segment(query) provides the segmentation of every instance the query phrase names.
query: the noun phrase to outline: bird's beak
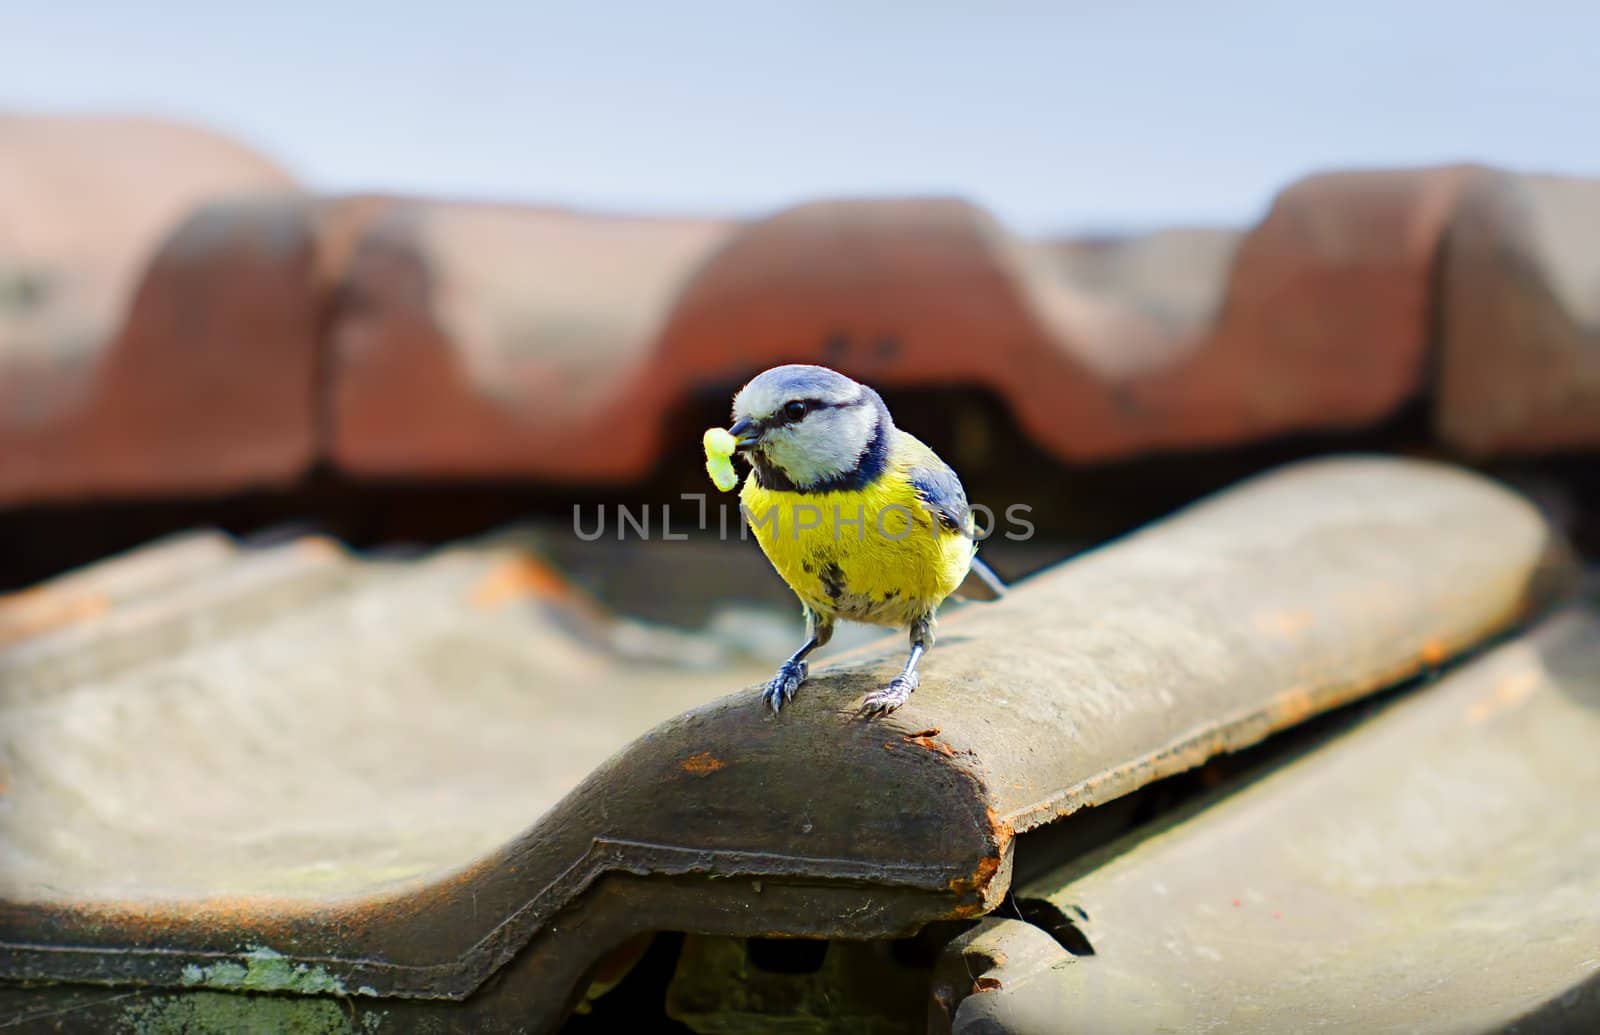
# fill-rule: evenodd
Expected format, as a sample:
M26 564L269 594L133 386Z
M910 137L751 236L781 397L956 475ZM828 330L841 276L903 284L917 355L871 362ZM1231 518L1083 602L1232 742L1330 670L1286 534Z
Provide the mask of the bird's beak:
M733 424L728 430L729 434L733 436L737 443L736 449L741 452L750 449L760 441L760 432L755 422L747 418L742 418Z

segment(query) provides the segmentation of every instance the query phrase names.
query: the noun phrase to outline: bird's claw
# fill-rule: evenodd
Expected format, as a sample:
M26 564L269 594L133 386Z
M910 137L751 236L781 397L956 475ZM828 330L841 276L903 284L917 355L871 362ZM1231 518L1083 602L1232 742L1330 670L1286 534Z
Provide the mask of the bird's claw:
M868 718L885 716L903 705L918 685L918 674L913 671L896 676L887 686L873 692L866 697L858 713L859 717Z
M799 686L808 677L808 664L804 661L791 661L785 663L768 683L763 692L763 700L775 714L793 698Z

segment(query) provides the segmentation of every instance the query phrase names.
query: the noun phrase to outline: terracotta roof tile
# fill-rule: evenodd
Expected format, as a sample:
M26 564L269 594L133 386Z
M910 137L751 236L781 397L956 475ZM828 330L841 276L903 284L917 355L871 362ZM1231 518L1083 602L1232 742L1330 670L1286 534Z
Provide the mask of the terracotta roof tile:
M229 142L188 128L136 120L0 118L0 285L0 503L126 492L153 493L216 489L294 477L309 461L315 306L305 287L314 234L296 202L264 200L220 208L210 203L220 195L282 194L293 186L280 170Z
M1594 182L1508 176L1470 167L1317 175L1289 186L1250 230L1180 230L1100 240L1029 239L1008 232L980 209L953 199L831 201L803 204L756 221L611 217L550 209L363 197L321 202L295 195L281 171L223 139L159 123L0 118L0 145L16 158L0 174L0 504L109 495L213 494L295 481L319 460L356 475L621 481L643 476L664 452L663 424L688 401L723 393L774 362L821 361L885 388L962 385L996 392L1027 434L1063 461L1108 461L1147 453L1254 442L1290 432L1369 428L1432 392L1428 351L1440 320L1436 423L1445 442L1478 454L1577 447L1600 442L1588 226L1599 188Z
M355 471L615 479L643 474L658 453L660 424L671 407L709 386L727 387L776 362L818 361L882 386L972 384L999 391L1029 433L1065 460L1102 460L1153 450L1251 441L1288 431L1361 427L1390 416L1422 388L1436 244L1468 169L1316 176L1286 190L1260 225L1243 235L1222 231L1173 232L1094 245L1025 240L1008 234L980 210L956 200L844 201L804 204L751 224L603 219L537 210L403 205L370 230L351 267L351 307L336 318L335 459Z
M640 385L678 292L730 227L717 221L608 218L546 209L397 202L377 212L355 244L330 332L331 458L346 471L391 474L460 474L612 477L639 472L654 458L653 419L672 400L672 384Z
M1450 228L1441 277L1441 332L1436 427L1441 438L1475 455L1543 452L1600 447L1600 180L1497 174L1480 177L1458 207Z

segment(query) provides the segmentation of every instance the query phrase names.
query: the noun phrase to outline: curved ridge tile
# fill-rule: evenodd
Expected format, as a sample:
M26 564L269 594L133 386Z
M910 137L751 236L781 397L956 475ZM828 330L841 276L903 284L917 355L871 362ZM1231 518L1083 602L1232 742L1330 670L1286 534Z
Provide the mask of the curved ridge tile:
M649 352L671 300L698 262L726 232L727 224L716 220L622 218L525 207L395 201L371 221L357 240L330 331L332 431L331 456L342 468L365 473L525 474L580 480L636 475L653 457L655 414L673 401L658 390L640 401L625 392Z
M737 384L765 367L788 362L820 362L882 388L958 384L996 389L1010 403L1027 430L1058 451L1068 441L1095 444L1117 434L1117 404L1096 380L1072 338L1047 331L1023 294L1016 243L980 208L954 198L816 202L795 206L745 228L708 261L678 299L643 384Z
M1264 219L1240 240L1217 317L1199 344L1181 360L1129 387L1130 406L1156 416L1168 431L1146 443L1164 447L1245 442L1287 432L1357 428L1385 419L1418 394L1424 382L1433 311L1434 267L1440 239L1458 195L1476 171L1468 166L1419 170L1332 173L1307 177L1279 193Z
M1353 458L1303 463L1259 478L1021 585L998 604L962 609L948 620L913 701L882 723L853 719L860 697L894 671L899 645L874 646L820 670L779 718L765 714L755 687L676 716L613 756L520 835L485 855L393 885L348 886L331 898L257 866L256 891L227 898L168 873L145 893L117 898L64 886L11 888L0 912L5 977L184 986L230 978L264 950L284 956L324 986L394 997L467 997L493 973L539 1002L536 1025L554 1024L581 975L603 952L641 930L672 929L731 934L900 935L940 918L970 916L993 907L1009 886L1012 835L1121 794L1451 659L1543 605L1570 575L1566 556L1533 506L1480 476L1426 462ZM507 780L488 787L459 778L509 817L531 792ZM441 694L423 706L414 722L443 730L469 702ZM362 753L372 766L407 749L379 739ZM526 751L560 751L547 732L528 727ZM512 733L518 714L553 714L510 711L505 697L496 724ZM420 813L409 827L437 823L436 813Z
M1071 864L1017 892L1074 916L1095 953L1056 967L1019 968L963 1001L955 1012L955 1032L1026 1031L1590 1031L1600 1022L1600 973L1593 957L1600 930L1600 807L1593 793L1600 771L1593 745L1600 732L1600 614L1576 608L1487 653L1315 749L1154 833L1146 831L1110 848L1093 864ZM1484 941L1496 946L1494 966L1483 965Z
M661 426L673 407L783 362L820 362L882 387L962 384L991 389L1005 399L1027 433L1064 460L1103 460L1155 450L1245 442L1287 432L1362 427L1391 416L1422 389L1438 242L1456 197L1475 170L1464 168L1315 175L1284 190L1259 225L1244 233L1194 230L1088 242L1035 241L1013 236L979 207L954 199L840 200L801 204L753 222L617 219L539 209L406 203L371 231L350 272L351 303L335 322L335 459L352 470L446 474L521 474L584 480L635 478L659 455Z
M276 201L230 209L214 204L222 197L289 194L294 184L281 170L229 140L192 128L142 119L0 117L0 313L0 503L118 494L212 490L287 479L309 464L312 453L309 402L313 390L314 308L300 280L311 231Z

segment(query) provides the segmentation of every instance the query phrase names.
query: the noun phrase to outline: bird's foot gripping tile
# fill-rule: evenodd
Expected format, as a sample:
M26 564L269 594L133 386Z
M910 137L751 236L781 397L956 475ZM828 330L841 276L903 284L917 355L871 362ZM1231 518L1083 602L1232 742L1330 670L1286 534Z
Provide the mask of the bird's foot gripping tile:
M901 673L893 679L884 687L868 694L864 700L858 714L864 717L878 717L888 715L903 706L918 686L919 678L917 671Z
M784 663L773 678L768 683L763 692L763 701L772 712L776 713L793 699L800 685L809 677L809 665L803 660L791 660Z

